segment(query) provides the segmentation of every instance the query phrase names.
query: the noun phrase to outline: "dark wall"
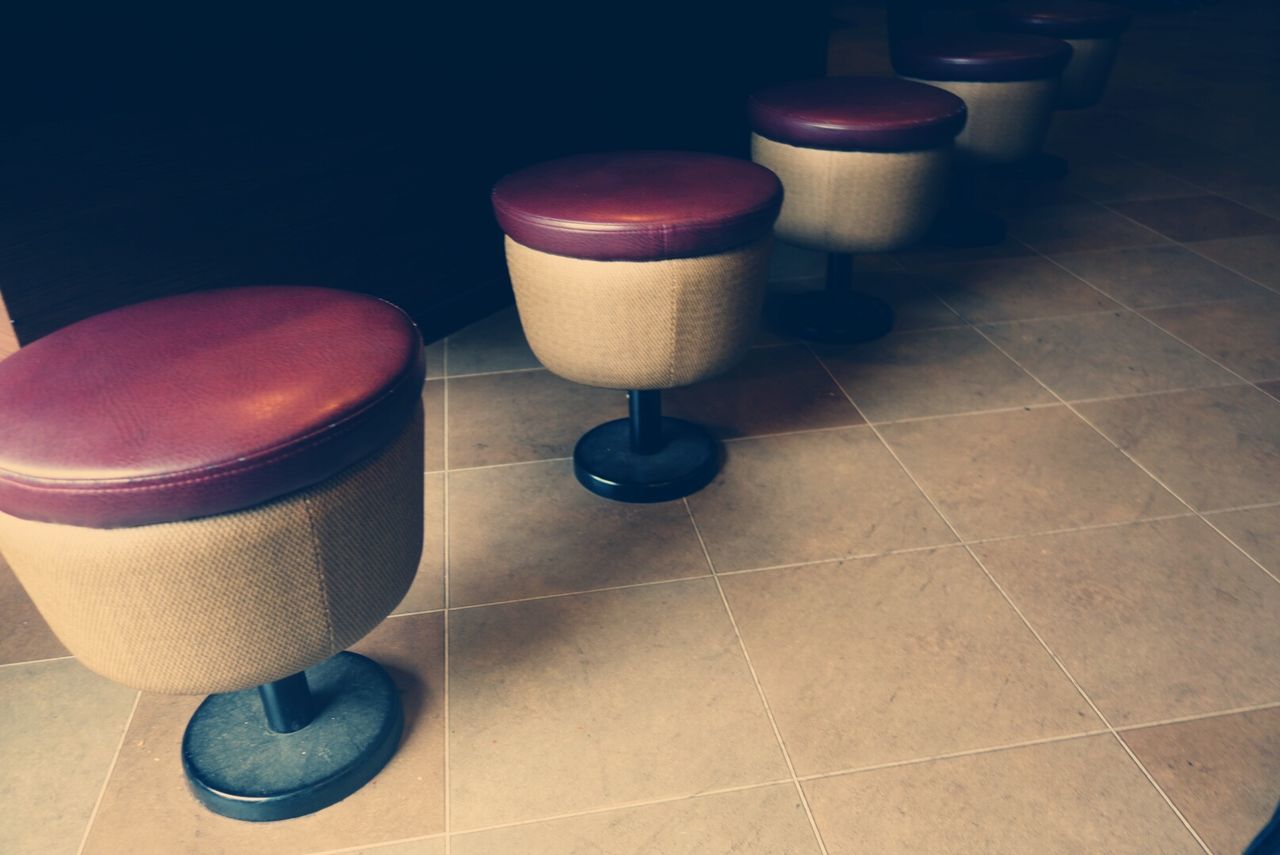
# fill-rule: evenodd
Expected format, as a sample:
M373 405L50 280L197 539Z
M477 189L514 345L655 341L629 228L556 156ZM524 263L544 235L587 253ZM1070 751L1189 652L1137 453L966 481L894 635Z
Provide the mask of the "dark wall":
M433 338L492 308L505 297L500 242L488 208L488 188L504 172L548 157L588 150L656 147L700 149L747 155L743 99L754 88L777 80L822 75L826 48L826 7L808 0L779 4L772 11L712 0L694 4L520 4L442 9L424 4L257 8L103 5L96 9L30 11L20 27L26 47L13 57L25 82L10 102L1 140L18 206L0 220L16 241L0 253L0 288L23 340L101 309L162 293L251 282L303 282L370 291L407 306Z

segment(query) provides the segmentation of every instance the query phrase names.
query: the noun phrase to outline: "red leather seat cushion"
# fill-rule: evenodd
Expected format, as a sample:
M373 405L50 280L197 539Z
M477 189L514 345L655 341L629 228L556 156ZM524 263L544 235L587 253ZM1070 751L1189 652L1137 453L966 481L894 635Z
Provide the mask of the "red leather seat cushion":
M707 153L651 151L579 155L537 164L502 178L492 190L492 205L502 230L516 242L537 250L570 257L597 260L656 260L709 255L745 245L769 233L781 207L782 185L771 171L749 162Z
M1002 31L1028 33L1059 38L1106 38L1120 35L1130 24L1132 15L1126 10L1116 6L1084 0L1020 0L982 13L981 20L985 26Z
M892 78L864 77L835 77L782 84L754 93L747 102L752 130L772 140L803 147L855 151L897 152L934 148L949 144L963 127L966 117L965 102L950 92L924 84Z
M300 287L252 287L192 293L129 306L76 323L35 342L0 363L0 511L27 519L103 528L182 520L246 508L314 484L382 448L408 422L419 399L425 368L422 343L415 326L400 309L376 298L328 289Z
M1070 60L1072 48L1063 41L1042 36L1014 33L963 32L952 34L932 34L904 40L893 46L892 59L895 70L901 75L926 80L988 82L1005 82L1046 78L1060 74Z

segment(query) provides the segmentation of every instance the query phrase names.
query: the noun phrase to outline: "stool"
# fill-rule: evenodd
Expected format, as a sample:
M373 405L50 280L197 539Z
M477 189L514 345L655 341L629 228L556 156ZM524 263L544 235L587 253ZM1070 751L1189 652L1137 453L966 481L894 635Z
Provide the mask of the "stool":
M1072 47L1072 56L1061 76L1061 83L1055 105L1055 109L1079 109L1095 105L1101 99L1117 53L1120 35L1128 28L1132 17L1128 11L1118 7L1086 0L1023 0L980 13L980 20L988 29L1006 32L1034 34L1064 40ZM1041 154L1021 167L1020 174L1036 178L1060 178L1067 173L1066 160L1052 155Z
M775 231L780 240L828 253L826 289L793 295L778 304L775 320L784 332L822 343L852 343L880 337L892 329L893 311L882 299L852 290L852 253L898 250L921 239L937 214L946 192L953 140L965 124L966 110L963 100L941 89L904 80L869 77L838 77L783 84L754 93L749 100L753 160L773 170L783 182L785 197Z
M752 163L709 154L678 152L625 152L574 156L533 166L502 178L492 190L493 209L505 235L506 256L521 323L533 352L549 370L576 383L630 391L630 418L598 425L580 439L573 453L578 482L597 495L628 502L657 502L683 497L708 484L719 468L719 445L703 427L661 415L660 390L694 383L728 369L743 353L755 331L767 278L773 226L783 191L776 175Z
M384 669L362 656L338 652L361 638L394 608L411 583L420 557L423 525L422 343L412 322L397 308L375 298L321 288L257 287L193 293L129 306L71 325L27 346L0 365L0 549L51 628L83 665L112 680L149 692L211 694L190 719L181 745L184 770L195 798L217 813L243 820L278 820L312 812L344 798L373 777L394 754L403 724L398 692Z
M947 246L976 246L1000 243L1005 237L1004 223L996 216L977 208L975 197L979 172L997 165L1023 162L1038 152L1049 126L1060 75L1070 58L1072 49L1065 42L1036 35L973 32L921 36L894 44L892 60L898 75L943 88L963 98L968 109L968 121L956 140L958 162L951 200L940 214L929 236L933 242Z

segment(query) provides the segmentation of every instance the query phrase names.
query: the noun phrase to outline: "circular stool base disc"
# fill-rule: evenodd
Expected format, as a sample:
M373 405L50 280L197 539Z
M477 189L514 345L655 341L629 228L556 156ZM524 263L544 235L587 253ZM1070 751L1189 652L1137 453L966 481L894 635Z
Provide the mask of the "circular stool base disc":
M1046 153L1040 153L1026 160L1002 167L999 171L1000 175L1014 180L1031 181L1054 181L1063 179L1068 173L1069 169L1067 160L1059 156Z
M395 753L403 726L403 715L397 690L385 670L374 661L346 651L306 671L317 713L315 719L303 729L287 734L272 732L268 727L257 688L209 696L196 711L185 730L182 753L184 770L193 794L210 811L239 820L272 821L305 815L329 806L350 795L374 777Z
M631 450L629 420L621 419L599 425L583 435L574 449L574 472L579 482L589 491L605 498L632 503L651 503L678 499L698 491L713 479L719 468L719 443L704 427L682 420L662 417L663 447L651 454L638 454Z
M852 344L878 339L889 333L894 325L894 312L888 303L875 296L859 292L824 290L789 295L780 299L771 311L773 323L780 332L809 341L825 344Z
M995 215L976 208L946 207L937 215L926 237L926 242L935 246L954 248L965 248L996 245L1004 241L1006 235L1005 222Z

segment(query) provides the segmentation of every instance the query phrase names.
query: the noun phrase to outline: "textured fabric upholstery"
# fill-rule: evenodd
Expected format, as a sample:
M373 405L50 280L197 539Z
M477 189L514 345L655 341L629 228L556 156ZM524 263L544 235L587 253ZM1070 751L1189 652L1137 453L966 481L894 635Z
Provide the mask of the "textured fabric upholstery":
M201 519L108 529L32 521L0 513L0 549L54 632L85 666L113 680L142 690L177 693L227 692L269 682L311 666L354 643L382 620L404 595L416 571L421 552L423 519L423 420L420 405L414 418L385 449L319 484L251 508Z
M1062 74L1061 85L1055 106L1061 109L1077 109L1092 106L1101 99L1118 51L1119 41L1117 37L1066 40L1073 48L1072 59Z
M956 149L961 156L983 163L1009 163L1027 159L1038 152L1048 131L1059 83L1058 77L1007 82L983 82L926 80L920 81L946 89L962 98L968 107L968 121L956 140Z
M741 356L755 332L766 282L772 236L732 250L707 256L651 261L602 261L566 257L533 249L507 237L506 254L521 322L532 350L547 368L563 377L586 385L622 389L661 389L690 384L725 370Z
M915 152L868 152L836 151L794 146L752 134L752 159L778 174L786 188L782 210L774 231L782 241L825 251L854 253L890 251L920 240L940 206L946 189L951 145Z

